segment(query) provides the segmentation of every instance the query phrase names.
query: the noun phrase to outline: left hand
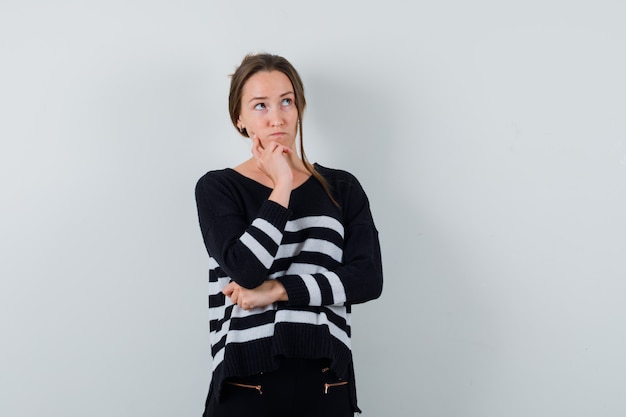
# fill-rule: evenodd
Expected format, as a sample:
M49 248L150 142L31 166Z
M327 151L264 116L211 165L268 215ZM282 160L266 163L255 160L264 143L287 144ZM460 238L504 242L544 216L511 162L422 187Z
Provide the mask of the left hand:
M264 307L278 301L288 301L286 292L283 286L279 281L273 280L266 280L259 286L253 289L247 289L234 282L230 282L222 291L223 294L230 298L233 304L236 304L244 310L248 310L254 308Z

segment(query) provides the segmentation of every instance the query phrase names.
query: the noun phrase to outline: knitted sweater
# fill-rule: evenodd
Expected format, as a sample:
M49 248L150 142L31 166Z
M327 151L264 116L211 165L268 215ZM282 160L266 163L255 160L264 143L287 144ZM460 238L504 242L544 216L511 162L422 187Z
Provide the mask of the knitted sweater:
M358 411L350 346L351 329L350 324L351 304L360 303L379 297L382 290L382 269L378 236L371 214L367 197L355 177L344 171L325 168L316 163L315 168L328 182L339 207L334 205L314 176L292 191L288 209L268 199L271 189L230 169L207 172L196 184L196 198L200 226L209 257L209 305L210 337L213 371L211 386L219 397L224 379L234 376L248 376L277 369L279 356L330 360L330 367L338 376L351 382L353 408ZM268 279L278 279L286 289L288 301L246 311L234 304L220 292L231 280L246 288L255 288Z

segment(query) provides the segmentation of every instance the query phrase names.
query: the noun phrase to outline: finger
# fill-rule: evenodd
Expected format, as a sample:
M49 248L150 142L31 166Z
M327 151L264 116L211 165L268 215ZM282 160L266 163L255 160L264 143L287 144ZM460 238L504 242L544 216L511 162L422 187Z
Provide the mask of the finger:
M293 152L292 149L277 142L272 142L276 145L273 149L274 152L281 153L290 154Z
M272 154L281 154L286 152L289 148L286 147L276 142L271 142L268 146L271 151Z
M233 291L229 297L232 303L234 304L238 304L239 298L239 291L235 290L237 291Z
M262 144L260 138L255 134L253 134L253 142L260 150L264 150L265 149Z
M222 293L227 296L230 296L234 290L236 284L233 282L232 282L228 284L222 289Z
M243 295L243 293L239 300L239 304L241 308L245 310L250 310L248 309L252 308L252 301L249 295Z
M252 149L253 155L256 159L260 159L263 156L265 149L261 143L260 139L259 138L255 136L253 145Z

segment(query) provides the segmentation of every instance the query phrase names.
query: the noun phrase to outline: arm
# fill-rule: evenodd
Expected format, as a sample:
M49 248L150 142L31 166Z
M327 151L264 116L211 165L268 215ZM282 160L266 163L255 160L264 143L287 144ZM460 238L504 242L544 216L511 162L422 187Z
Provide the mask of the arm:
M290 149L271 140L265 149L257 137L253 135L252 155L257 168L273 182L273 188L266 200L262 202L257 215L250 224L245 213L246 205L256 204L256 201L244 201L233 184L215 175L206 175L197 182L196 189L196 199L201 230L207 250L231 279L243 287L249 289L256 288L264 282L272 265L282 238L284 227L291 213L288 209L293 181L293 175L287 159L294 153Z
M219 176L209 174L201 178L196 185L196 200L200 225L205 245L209 253L231 279L245 288L255 288L262 284L267 277L280 243L285 225L290 215L290 211L274 201L266 200L261 203L256 216L250 223L247 219L241 202L232 185Z
M321 306L326 305L357 304L378 298L382 292L383 281L381 257L377 231L374 227L360 226L355 227L344 251L344 262L340 267L324 273L289 275L276 278L284 286L287 296L289 305Z
M377 230L374 224L366 194L356 179L351 177L349 186L341 200L342 208L344 215L345 234L344 238L343 257L341 264L329 271L313 274L299 274L287 275L276 278L284 287L286 291L289 305L299 305L314 306L352 304L365 302L379 297L382 291L383 280L381 254Z
M258 307L263 307L278 301L287 301L289 305L295 306L300 305L313 306L351 304L361 303L379 297L382 290L382 271L377 234L376 230L372 226L365 225L356 228L350 239L354 244L346 245L346 248L352 248L345 257L348 261L340 267L328 272L310 275L289 275L267 280L254 289L247 289L234 282L227 285L222 292L235 304L245 310Z

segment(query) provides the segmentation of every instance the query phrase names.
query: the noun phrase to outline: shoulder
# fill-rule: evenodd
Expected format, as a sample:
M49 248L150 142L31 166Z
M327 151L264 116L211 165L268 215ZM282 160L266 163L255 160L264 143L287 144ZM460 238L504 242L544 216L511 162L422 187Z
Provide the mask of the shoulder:
M343 224L351 227L359 225L370 226L375 227L373 221L369 205L369 200L361 184L353 174L345 170L328 168L315 163L316 170L325 178L329 185L334 198L338 201L343 218Z
M236 193L239 188L235 170L226 167L225 169L213 170L206 173L200 177L196 184L195 189L196 198L207 198L210 194L212 201L221 196L232 198L233 194Z
M361 184L355 175L345 170L325 167L317 163L314 166L319 174L326 180L335 198L342 200L350 200L366 198L365 192Z
M349 216L354 210L360 210L364 207L369 206L369 201L365 191L358 179L351 173L345 170L325 167L316 163L315 167L318 172L328 182L331 192L342 208L345 214Z
M352 186L356 185L360 188L359 182L355 176L349 172L341 169L331 168L323 166L315 162L314 166L318 173L328 181L329 185L334 186Z
M223 169L209 171L200 177L196 184L196 191L201 190L213 189L218 188L229 187L233 185L234 179L234 170L228 168Z
M211 182L227 180L232 174L231 173L232 169L228 168L223 168L225 169L213 170L209 171L200 177L197 182L198 184L211 183Z

